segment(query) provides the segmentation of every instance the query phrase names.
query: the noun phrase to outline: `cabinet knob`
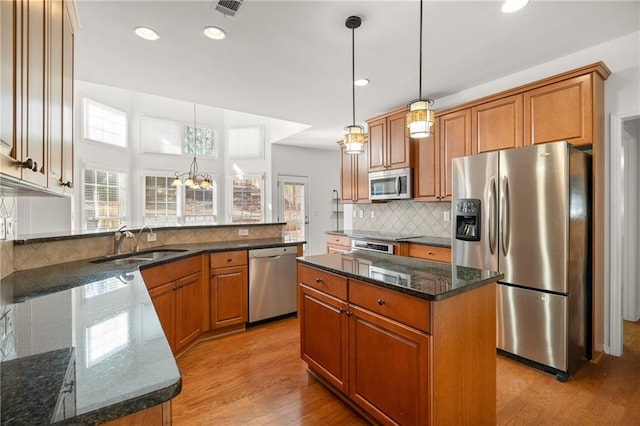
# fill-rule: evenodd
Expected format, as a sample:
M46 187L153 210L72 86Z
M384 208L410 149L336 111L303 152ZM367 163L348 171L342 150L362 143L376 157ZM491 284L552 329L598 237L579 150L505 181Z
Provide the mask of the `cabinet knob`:
M348 317L350 317L354 314L350 311L347 311L346 313Z
M426 253L429 255L433 255L433 252L429 251Z
M317 284L318 282L318 284L322 282L322 279L321 278L316 278L315 280Z
M60 177L59 182L60 185L64 187L71 188L69 189L73 188L73 183L70 181L64 181L62 177Z
M385 300L383 299L379 299L378 298L377 303L381 306L385 304Z
M35 172L39 171L38 170L38 167L37 162L32 160L32 159L28 157L26 161L18 161L17 163L18 167L31 170Z
M339 311L340 314L344 313L347 311L343 308L340 308Z
M227 261L228 262L232 262L232 258L228 258Z

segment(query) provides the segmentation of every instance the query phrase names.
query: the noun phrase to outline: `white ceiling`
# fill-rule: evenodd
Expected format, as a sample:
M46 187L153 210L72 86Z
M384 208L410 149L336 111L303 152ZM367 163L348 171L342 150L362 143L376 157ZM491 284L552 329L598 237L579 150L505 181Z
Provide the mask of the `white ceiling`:
M356 123L363 124L366 119L405 104L418 97L418 59L419 1L288 1L246 0L235 17L226 17L212 9L218 1L110 1L76 0L80 26L76 33L76 79L311 125L309 129L288 138L283 142L299 146L337 148L335 142L342 137L342 128L351 123L351 32L343 24L349 15L362 17L362 26L355 31L356 77L370 78L370 86L356 89ZM499 1L430 1L424 1L424 30L423 95L437 99L639 30L640 1L531 1L526 8L513 14L502 14ZM139 25L150 26L160 33L160 41L150 42L136 37L131 29ZM215 42L204 37L200 31L209 24L225 28L227 40Z

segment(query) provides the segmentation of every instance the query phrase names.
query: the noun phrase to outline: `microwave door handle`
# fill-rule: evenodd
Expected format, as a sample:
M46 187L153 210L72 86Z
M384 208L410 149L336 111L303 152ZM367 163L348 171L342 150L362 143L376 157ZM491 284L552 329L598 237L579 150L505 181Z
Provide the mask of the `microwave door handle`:
M395 182L395 189L396 195L399 195L400 193L400 184L401 180L400 176L397 176Z

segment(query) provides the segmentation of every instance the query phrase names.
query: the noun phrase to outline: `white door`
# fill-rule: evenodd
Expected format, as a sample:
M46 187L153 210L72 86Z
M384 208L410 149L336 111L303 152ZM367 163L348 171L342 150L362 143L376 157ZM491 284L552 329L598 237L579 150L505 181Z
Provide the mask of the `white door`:
M278 222L286 222L285 231L285 239L296 240L306 240L308 236L309 217L308 214L309 209L308 204L308 177L302 176L278 175L277 183L278 189Z

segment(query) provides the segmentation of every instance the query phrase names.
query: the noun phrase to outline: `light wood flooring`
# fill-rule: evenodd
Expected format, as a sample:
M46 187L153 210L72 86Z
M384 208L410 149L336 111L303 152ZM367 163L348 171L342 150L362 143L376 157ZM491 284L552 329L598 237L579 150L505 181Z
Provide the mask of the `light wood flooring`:
M177 360L183 377L183 391L172 402L173 425L367 425L362 418L307 373L305 363L299 358L299 321L292 318L250 329L245 332L199 343ZM557 382L554 377L501 356L497 356L497 417L499 425L640 425L640 323L624 322L625 343L623 357L605 356L599 363L586 365L565 383Z

